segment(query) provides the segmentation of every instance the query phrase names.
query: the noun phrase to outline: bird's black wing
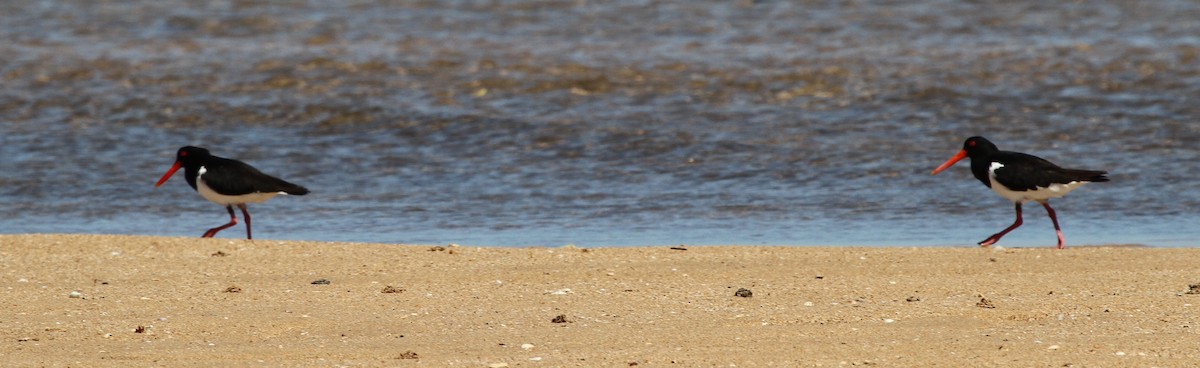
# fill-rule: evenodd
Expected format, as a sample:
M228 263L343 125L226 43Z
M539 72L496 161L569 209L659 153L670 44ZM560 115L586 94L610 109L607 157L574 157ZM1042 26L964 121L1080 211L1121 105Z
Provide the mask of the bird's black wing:
M263 173L251 166L239 161L214 157L211 161L206 164L206 173L202 175L202 180L213 190L220 194L227 195L240 195L254 193L267 193L282 192L294 195L303 195L309 192L306 188Z
M1025 191L1048 187L1053 184L1065 184L1078 181L1091 182L1109 181L1104 171L1066 169L1036 156L1015 152L1002 152L994 157L994 161L999 162L1005 166L995 170L996 181L1014 191Z

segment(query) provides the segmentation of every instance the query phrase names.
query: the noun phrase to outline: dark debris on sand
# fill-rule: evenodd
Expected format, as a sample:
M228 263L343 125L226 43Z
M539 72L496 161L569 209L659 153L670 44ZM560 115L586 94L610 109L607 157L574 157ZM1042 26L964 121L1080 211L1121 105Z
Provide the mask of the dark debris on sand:
M979 302L977 302L976 306L982 308L987 308L992 309L996 308L992 301L986 298L982 297L981 298Z
M1200 294L1200 283L1196 283L1198 284L1188 284L1189 290L1184 293L1187 294Z

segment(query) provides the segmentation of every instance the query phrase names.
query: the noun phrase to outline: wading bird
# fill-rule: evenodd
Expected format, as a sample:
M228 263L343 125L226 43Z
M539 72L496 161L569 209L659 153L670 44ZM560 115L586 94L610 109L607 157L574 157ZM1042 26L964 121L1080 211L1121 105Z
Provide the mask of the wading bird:
M1040 203L1046 210L1054 225L1058 239L1057 248L1061 250L1064 246L1064 239L1054 211L1048 203L1048 199L1060 197L1088 182L1109 182L1106 171L1087 170L1062 168L1044 159L1027 154L1000 150L991 142L982 137L976 136L967 139L958 153L932 171L931 175L935 175L965 158L970 158L972 172L975 177L998 194L1015 203L1016 219L1012 225L977 244L986 247L996 243L1006 234L1022 224L1022 203L1031 200Z
M251 218L246 208L246 203L261 203L279 194L304 195L310 191L303 187L263 173L243 162L211 155L207 149L187 145L178 150L175 163L155 184L156 188L162 185L180 168L184 169L186 182L204 198L219 205L225 206L231 218L227 224L207 230L202 236L206 238L213 237L218 231L237 225L237 219L233 209L236 204L245 217L247 239L251 239Z

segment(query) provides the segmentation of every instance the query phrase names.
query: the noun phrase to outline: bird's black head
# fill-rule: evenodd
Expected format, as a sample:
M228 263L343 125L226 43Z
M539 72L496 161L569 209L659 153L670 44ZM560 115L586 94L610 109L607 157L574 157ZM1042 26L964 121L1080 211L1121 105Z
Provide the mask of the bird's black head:
M999 150L997 146L985 138L980 136L974 136L969 138L964 142L962 150L966 152L967 156L972 158L977 157L986 156Z
M205 159L211 156L210 152L205 148L190 146L186 146L178 149L176 160L184 167L190 167L201 162Z
M211 155L208 150L203 148L190 146L186 146L179 149L177 152L176 160L172 167L163 175L155 185L155 187L159 187L164 183L177 171L181 168L185 168L188 173L187 178L189 184L195 189L195 172Z
M951 166L961 160L968 158L972 158L974 163L974 158L985 158L997 152L998 148L992 143L986 139L980 136L974 136L969 138L964 142L963 147L958 153L932 171L930 175L935 175Z

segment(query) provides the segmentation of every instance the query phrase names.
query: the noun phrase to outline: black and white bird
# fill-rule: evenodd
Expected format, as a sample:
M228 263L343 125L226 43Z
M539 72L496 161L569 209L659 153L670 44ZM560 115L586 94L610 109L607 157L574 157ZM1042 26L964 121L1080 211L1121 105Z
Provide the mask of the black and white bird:
M969 138L964 142L962 150L932 171L931 175L935 175L965 158L970 158L972 172L975 177L998 194L1015 203L1016 219L1012 225L980 242L980 246L986 247L996 243L1006 234L1022 224L1022 203L1031 200L1040 203L1046 210L1054 225L1058 239L1057 248L1061 250L1064 246L1064 239L1054 211L1048 203L1048 199L1060 197L1088 182L1107 182L1106 171L1074 169L1063 168L1036 156L1017 152L1001 151L993 143L982 137L977 136Z
M279 194L302 195L309 194L309 189L263 173L247 164L236 160L214 156L205 148L186 146L178 150L175 163L155 184L156 188L162 185L180 168L184 169L186 182L205 199L225 207L231 217L230 222L205 232L201 237L208 238L213 237L218 231L237 225L237 219L232 207L236 205L243 213L246 224L247 239L251 239L251 218L246 208L246 203L261 203Z

